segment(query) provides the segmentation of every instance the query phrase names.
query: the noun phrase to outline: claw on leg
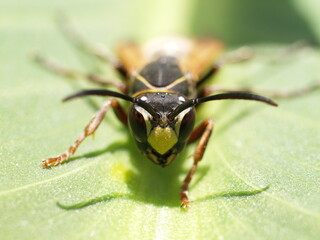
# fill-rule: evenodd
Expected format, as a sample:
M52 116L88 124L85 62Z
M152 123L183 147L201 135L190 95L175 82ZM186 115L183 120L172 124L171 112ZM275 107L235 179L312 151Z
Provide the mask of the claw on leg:
M42 168L50 168L56 166L65 162L66 161L73 155L77 148L80 144L85 138L86 137L84 133L80 138L78 138L76 142L64 153L58 156L53 158L49 158L42 160L41 165Z
M188 200L184 200L186 201L182 201L180 207L183 209L189 209L191 207L190 204L191 202Z
M42 168L48 168L59 165L60 163L61 165L66 158L67 160L67 157L60 156L53 158L49 158L42 160L41 165Z
M191 201L188 200L188 191L184 190L186 191L181 191L180 194L181 203L180 207L183 209L187 209L191 207L190 205ZM184 187L183 185L182 188L186 188L187 186L186 187L184 183Z

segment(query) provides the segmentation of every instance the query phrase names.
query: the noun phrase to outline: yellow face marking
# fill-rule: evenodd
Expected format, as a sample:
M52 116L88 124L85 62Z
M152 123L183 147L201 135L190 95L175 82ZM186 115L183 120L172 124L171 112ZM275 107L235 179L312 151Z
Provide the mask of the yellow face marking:
M164 128L159 127L155 127L151 132L148 138L148 142L153 148L155 150L160 154L164 154L169 150L177 143L178 139L174 130L173 129L168 127Z

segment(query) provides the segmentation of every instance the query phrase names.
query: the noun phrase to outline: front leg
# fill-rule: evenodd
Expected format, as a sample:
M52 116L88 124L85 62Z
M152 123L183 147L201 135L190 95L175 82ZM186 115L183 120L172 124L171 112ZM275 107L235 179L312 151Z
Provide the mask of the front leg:
M127 125L127 120L125 112L119 104L117 100L111 99L113 100L107 100L100 109L93 117L89 123L85 128L83 132L71 146L63 153L56 157L44 159L41 164L42 168L50 168L50 167L59 165L68 160L75 152L79 146L85 139L87 137L93 134L99 126L103 119L110 106L114 109L116 115L119 119L124 125Z
M193 156L194 160L193 164L186 177L181 188L180 196L181 204L181 208L185 208L189 207L190 202L188 198L188 188L192 178L197 168L198 163L202 158L204 154L209 139L214 127L214 121L211 119L207 119L198 127L193 131L188 141L188 144L195 141L196 140L200 137L199 143L198 143L194 153Z

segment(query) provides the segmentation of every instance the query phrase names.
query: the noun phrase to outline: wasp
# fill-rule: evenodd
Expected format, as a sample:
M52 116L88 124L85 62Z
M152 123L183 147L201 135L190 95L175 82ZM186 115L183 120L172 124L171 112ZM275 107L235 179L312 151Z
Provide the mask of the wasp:
M109 97L92 118L79 137L66 151L56 157L44 159L41 164L43 168L49 168L64 163L74 154L79 146L87 137L95 132L110 108L114 110L117 117L124 126L128 127L139 150L155 164L165 168L173 162L186 145L198 141L193 154L193 163L182 184L180 194L181 207L188 208L190 203L188 193L189 185L196 171L198 164L202 159L214 127L214 121L210 118L203 121L199 126L195 127L196 106L205 102L232 99L253 100L268 104L272 106L277 106L276 102L269 98L247 91L222 91L212 88L204 87L207 80L211 78L224 63L218 60L223 50L223 44L217 39L194 39L182 37L164 37L154 39L141 46L132 42L119 45L116 58L111 57L106 51L88 45L74 33L69 35L79 46L91 51L100 58L110 63L122 78L121 82L109 81L98 75L81 73L66 68L40 55L35 55L35 60L47 69L64 76L74 78L81 76L91 81L102 85L116 87L118 91L103 89L91 89L78 92L65 98L64 101L92 95L105 97ZM119 99L129 102L129 108L125 109L120 105Z

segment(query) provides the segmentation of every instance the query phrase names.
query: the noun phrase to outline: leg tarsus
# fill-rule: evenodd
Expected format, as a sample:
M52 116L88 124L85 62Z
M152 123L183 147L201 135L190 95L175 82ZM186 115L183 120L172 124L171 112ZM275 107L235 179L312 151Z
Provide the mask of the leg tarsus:
M30 54L32 60L38 64L43 68L51 72L59 75L65 77L73 79L78 78L83 76L84 74L65 67L59 64L58 62L54 61L53 60L46 57L37 51L35 51Z
M307 86L296 89L291 90L277 91L266 91L266 95L267 95L273 98L292 98L302 96L306 94L310 93L319 89L320 89L320 82L316 82Z
M191 203L192 202L187 199L181 199L181 203L180 207L183 209L188 209L192 206L190 205ZM187 193L186 195L188 195Z

